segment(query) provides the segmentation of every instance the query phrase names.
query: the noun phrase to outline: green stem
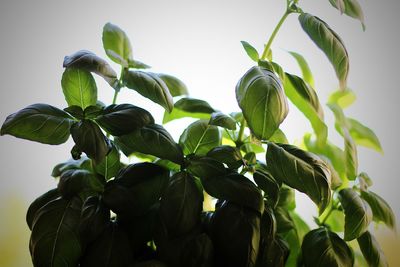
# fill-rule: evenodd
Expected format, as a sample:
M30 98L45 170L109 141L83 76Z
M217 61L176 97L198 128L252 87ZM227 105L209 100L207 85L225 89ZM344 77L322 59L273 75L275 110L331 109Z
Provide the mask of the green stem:
M116 104L117 98L119 91L115 90L113 98L112 104Z
M244 130L246 126L246 121L244 117L243 118L241 121L241 125L239 130L238 137L236 143L241 143L243 138L244 132Z
M288 7L286 11L276 26L269 39L266 45L262 54L261 59L264 60L266 59L271 46L273 41L274 40L282 25L290 13L292 13Z

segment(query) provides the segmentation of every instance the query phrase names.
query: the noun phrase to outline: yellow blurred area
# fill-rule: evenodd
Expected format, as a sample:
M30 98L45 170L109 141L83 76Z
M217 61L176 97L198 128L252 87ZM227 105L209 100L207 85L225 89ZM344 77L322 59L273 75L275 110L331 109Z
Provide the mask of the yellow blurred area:
M29 204L25 201L23 197L14 196L0 196L0 212L1 216L0 223L0 267L19 267L32 266L30 258L28 245L30 232L25 221L25 215ZM384 250L390 266L396 267L400 265L400 239L397 234L391 231L382 225L375 230L375 234L383 249Z

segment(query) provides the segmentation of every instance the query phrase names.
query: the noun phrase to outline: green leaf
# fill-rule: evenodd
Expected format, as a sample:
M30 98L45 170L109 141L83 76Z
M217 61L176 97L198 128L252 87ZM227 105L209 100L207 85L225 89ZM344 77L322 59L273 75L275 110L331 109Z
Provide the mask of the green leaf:
M342 266L342 267L354 265L354 257L353 253L351 249L336 233L332 232L325 228L319 228L309 232L304 238L302 245L302 259L305 267L319 267Z
M371 191L366 191L362 190L361 193L361 197L368 203L371 208L373 213L373 217L374 221L381 222L385 223L387 226L394 230L396 229L396 218L393 211L388 203L381 197L375 193Z
M193 175L197 177L201 177L205 178L212 177L216 177L223 176L229 172L222 163L213 158L209 157L201 157L199 158L194 158L190 159L189 165L187 167L187 171Z
M195 178L186 172L180 172L173 175L164 193L160 202L160 218L163 222L168 232L168 236L172 238L186 234L193 230L199 223L203 202L203 194L201 189L195 180Z
M205 101L198 99L190 98L182 98L175 103L174 108L171 113L164 112L163 125L173 120L177 119L191 117L189 118L208 119L212 116L209 115L216 111Z
M100 193L104 190L104 186L94 174L86 170L75 170L71 169L62 173L58 185L58 189L60 193L63 197L67 199L75 196L81 193Z
M52 267L57 266L77 266L83 250L80 240L78 230L80 219L82 201L78 198L73 198L69 200L58 198L48 203L37 211L33 224L31 237L29 246L34 266Z
M54 145L62 144L68 140L70 133L69 133L71 126L74 122L72 117L64 111L50 105L44 104L34 104L8 116L3 124L1 128L1 135L5 135L8 134L20 138L47 144Z
M266 155L266 159L268 164L268 169L275 178L300 191L308 195L314 203L318 205L320 213L322 213L330 201L331 197L330 189L331 179L330 172L325 162L312 153L301 150L294 146L289 145L269 143Z
M318 143L321 145L325 143L327 138L328 133L328 129L324 121L323 110L321 106L317 95L315 91L304 82L300 77L286 73L285 73L287 78L285 79L284 84L285 93L291 101L306 117L310 121L311 125L315 132L318 139Z
M148 69L152 67L140 61L132 59L128 59L128 66L129 68L138 69Z
M304 57L300 54L296 52L290 51L289 50L289 54L290 54L294 57L298 64L301 70L304 81L313 87L314 87L314 79L312 73L308 64Z
M250 129L257 138L261 140L269 139L286 117L288 112L288 105L280 80L270 71L261 67L255 66L250 69L239 81L236 87L236 98Z
M214 159L222 163L225 163L230 168L238 169L243 163L243 159L239 149L238 148L226 145L221 145L223 146L217 146L212 149L207 153L207 157L213 158Z
M58 164L53 168L51 176L55 178L56 178L60 177L62 173L68 170L75 169L80 169L91 170L91 163L89 158L85 157L81 157L81 158L77 160L71 159L65 162L60 163Z
M278 206L274 211L275 219L276 217L277 227L277 233L282 234L286 233L293 229L295 227L288 210L285 208L281 206Z
M367 231L357 239L360 248L364 257L367 261L369 265L369 266L378 267L384 267L389 266L383 251L374 236L368 231Z
M132 50L130 42L127 36L124 31L114 24L106 23L103 28L102 38L103 44L104 49L107 55L110 59L124 67L128 67L129 60L132 60Z
M114 145L112 149L103 160L98 164L95 167L96 172L101 175L107 180L111 179L111 178L116 176L120 169L121 169L122 165L120 161L120 154L118 150Z
M341 203L344 210L345 216L345 225L344 238L347 242L356 238L357 238L366 231L369 225L372 220L372 212L371 208L368 203L361 198L356 192L349 188L345 188L347 189L342 189L339 193L339 199Z
M213 148L221 144L221 134L217 126L209 125L207 120L198 120L189 125L184 131L180 137L179 144L182 148L185 155L194 154L199 155L197 156L205 155Z
M353 91L347 88L343 90L338 90L334 92L329 96L328 103L332 104L336 104L343 109L347 108L348 107L353 104L356 99L356 96Z
M278 206L282 207L291 211L295 210L296 207L295 192L293 189L285 185L280 187L279 196L277 206Z
M174 106L172 97L166 84L157 74L148 72L136 71L126 71L123 77L124 84L129 88L134 90L143 96L160 105L165 108L166 111L171 112Z
M164 82L167 86L168 88L170 93L173 97L185 95L188 95L188 91L187 87L182 81L175 77L170 75L164 74L158 74L158 75Z
M94 122L87 120L83 120L72 125L71 130L71 134L74 141L76 145L80 151L85 152L88 157L98 163L104 160L104 159L109 152L111 148L110 142L104 135L98 126Z
M307 13L302 13L299 17L299 21L303 29L317 46L323 51L328 58L332 64L336 72L336 74L340 82L340 86L343 90L346 88L347 78L349 70L349 59L347 51L340 37L323 21L319 18Z
M107 62L93 53L89 51L85 50L80 50L71 55L64 58L63 67L66 68L74 68L96 73L97 74L102 77L114 88L116 88L118 81L117 74Z
M240 205L237 205L228 201L224 201L222 205L216 210L212 219L210 229L211 235L215 250L215 266L255 266L256 261L259 248L260 236L260 215L252 210L247 209Z
M55 199L59 197L60 195L57 188L50 190L37 198L31 203L28 209L26 216L26 221L28 226L31 231L32 229L33 223L35 219L37 211L48 203Z
M245 41L241 41L241 43L243 47L247 54L253 61L258 62L259 58L260 58L259 54L255 48L247 42Z
M279 143L288 144L289 142L285 134L282 130L278 129L277 129L275 133L271 136L269 140L272 142L277 143Z
M154 119L150 113L144 109L130 104L124 104L116 105L114 104L107 107L103 110L102 114L95 119L98 124L106 131L114 136L119 136L131 133L132 132L150 124L154 124Z
M344 12L347 15L353 18L357 19L361 22L364 32L366 28L365 23L364 15L361 7L358 1L356 0L339 0L341 1L335 0L329 0L332 5L336 8L342 13Z
M325 222L329 227L332 231L337 232L344 232L345 218L343 211L339 210L333 210L330 215Z
M89 106L95 106L97 102L97 87L94 79L91 73L87 71L74 68L68 68L63 72L61 83L65 99L69 106L74 106L72 105L80 106L83 110Z
M120 136L115 138L115 142L121 149L126 156L130 155L134 152L138 152L152 155L158 157L162 159L167 159L178 164L183 164L183 153L181 148L175 142L172 137L162 126L155 124L151 125L145 126L127 135Z
M236 130L236 121L231 117L221 112L213 112L210 119L209 124L218 126L231 130Z
M265 195L264 196L267 200L271 207L275 208L278 203L279 199L279 192L280 186L272 176L271 174L265 171L256 171L253 175L253 179L260 189L264 191Z
M203 266L208 267L213 266L214 258L214 249L213 244L211 240L207 234L203 233L198 235L186 244L182 254L182 258L181 262L182 266Z
M289 244L284 240L280 237L276 237L273 241L271 245L267 247L261 248L263 250L262 254L265 256L261 259L261 266L272 267L283 267L287 261L290 251Z

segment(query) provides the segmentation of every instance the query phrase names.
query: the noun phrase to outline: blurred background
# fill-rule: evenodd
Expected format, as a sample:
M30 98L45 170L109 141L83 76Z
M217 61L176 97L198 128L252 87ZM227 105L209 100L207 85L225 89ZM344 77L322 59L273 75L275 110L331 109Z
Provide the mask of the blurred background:
M235 98L234 89L238 80L253 64L243 50L240 41L248 41L260 51L285 9L286 0L204 0L200 1L150 0L109 1L1 0L0 5L0 85L0 118L1 124L8 115L33 103L47 103L62 108L66 106L61 88L62 63L64 56L81 49L90 50L105 58L101 40L102 26L110 21L124 29L130 38L133 48L134 58L153 66L152 71L172 74L187 83L191 96L206 100L215 108L227 113L239 110ZM381 195L389 202L399 220L400 214L398 165L399 137L399 92L400 76L398 72L400 57L399 20L400 4L398 0L367 1L359 0L364 10L367 26L365 33L358 21L342 15L330 5L329 1L299 0L304 11L317 15L329 24L343 39L350 55L350 73L348 83L358 98L355 104L346 110L346 115L356 118L374 130L380 139L385 153L379 154L371 150L359 148L360 170L368 173L375 182L372 190ZM30 201L57 185L50 175L53 165L69 159L72 140L60 146L49 146L5 136L0 139L0 267L31 266L28 247L29 231L24 220ZM325 56L306 36L299 25L296 15L291 15L280 31L272 47L275 60L288 72L300 74L297 64L287 51L295 51L304 55L313 71L317 90L321 103L326 103L328 95L337 88L338 83L333 69ZM311 132L309 124L294 107L290 105L290 113L282 128L291 142L298 142L305 132ZM374 229L392 266L400 266L399 243L398 235L382 226ZM132 103L145 108L153 112L157 122L161 123L163 110L127 88L120 94L118 102ZM298 211L310 223L315 212L314 205L299 193ZM97 76L99 99L106 103L111 103L113 91ZM330 127L329 138L338 145L342 147L342 138L334 131L332 114L325 107L326 121ZM169 123L165 126L177 140L188 121L182 120ZM118 66L111 64L119 72Z

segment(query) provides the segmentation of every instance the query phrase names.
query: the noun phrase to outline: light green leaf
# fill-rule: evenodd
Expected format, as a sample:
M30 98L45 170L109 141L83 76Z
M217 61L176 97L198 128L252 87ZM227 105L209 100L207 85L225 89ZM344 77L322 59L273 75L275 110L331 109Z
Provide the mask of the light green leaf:
M279 126L287 116L288 110L288 104L280 81L274 73L262 67L255 66L250 69L239 81L236 87L236 98L250 129L257 138L263 140L269 139L279 127Z
M69 106L74 106L72 105L80 106L83 110L90 106L95 106L97 101L97 87L94 79L91 73L87 71L73 68L68 68L63 72L61 83L64 95L67 102Z
M210 114L216 111L205 101L199 99L189 98L183 98L174 103L174 108L171 113L164 112L163 123L164 124L176 119L191 117L189 118L208 119L212 116Z
M109 58L115 62L125 67L128 67L128 63L132 58L132 50L131 45L129 39L123 30L117 26L108 22L103 28L102 40L104 49Z
M347 78L349 70L349 59L347 51L340 37L323 21L317 17L307 13L302 13L299 17L299 21L303 29L317 46L324 52L332 64L336 72L336 74L340 82L340 86L343 90L346 88Z
M211 115L211 117L209 123L211 125L219 126L230 130L236 130L236 121L231 117L221 112L213 112Z
M371 191L366 191L362 190L361 193L361 197L366 201L367 201L372 210L373 214L373 220L378 222L382 222L384 223L389 227L394 230L396 229L396 218L393 211L388 203L381 197L375 193Z
M285 134L282 130L278 129L277 130L272 136L271 136L269 140L272 142L277 143L288 144L289 142Z
M296 52L290 51L288 52L294 57L298 64L301 70L304 81L313 87L314 87L314 79L312 73L308 64L304 57L300 54Z
M159 77L164 81L168 88L170 92L173 97L184 95L188 95L188 91L187 87L182 81L175 77L170 75L164 74L158 74Z
M114 145L112 149L113 150L111 150L105 158L105 159L95 166L95 168L96 172L102 175L107 181L111 178L116 176L116 175L119 171L121 169L122 165L120 161L120 154L118 150Z
M379 244L373 235L368 231L367 231L357 239L360 248L364 257L368 263L370 267L385 267L389 266L384 253Z
M243 47L247 54L253 61L258 62L259 58L260 58L259 54L255 48L247 42L245 41L241 41L241 43Z
M343 12L347 15L353 18L357 19L361 22L364 32L366 28L364 16L363 11L358 1L356 0L329 0L332 5L333 6L338 9L342 14Z
M356 99L356 96L353 91L347 88L343 90L338 90L334 92L329 96L328 103L332 104L336 104L343 109L347 108L348 107L353 104Z

